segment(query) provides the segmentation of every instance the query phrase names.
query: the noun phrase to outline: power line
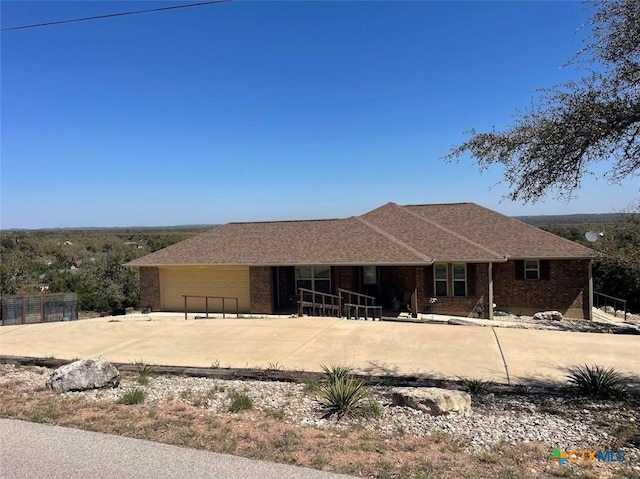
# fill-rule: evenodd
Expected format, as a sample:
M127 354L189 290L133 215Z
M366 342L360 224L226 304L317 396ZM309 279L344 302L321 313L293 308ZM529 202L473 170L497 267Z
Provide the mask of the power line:
M135 11L124 12L87 17L82 18L54 21L13 27L3 28L0 31L5 31L27 29L74 22L87 21L108 18L154 12L177 9L195 7L227 2L231 0L211 0L202 2L180 5Z

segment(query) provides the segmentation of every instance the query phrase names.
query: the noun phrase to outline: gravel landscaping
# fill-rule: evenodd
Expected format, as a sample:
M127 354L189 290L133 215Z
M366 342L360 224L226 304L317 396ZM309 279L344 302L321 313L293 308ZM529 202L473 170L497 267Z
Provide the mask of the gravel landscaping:
M640 411L638 400L616 401L585 400L550 392L537 394L495 393L473 398L473 412L464 416L449 415L433 416L406 407L392 406L390 398L390 387L376 386L370 388L372 395L382 406L382 413L376 417L335 419L324 418L320 405L309 385L285 382L228 380L175 376L149 377L146 385L139 384L137 374L125 373L118 388L64 393L60 397L86 399L98 402L115 402L126 392L134 388L142 388L146 394L145 404L182 403L221 417L229 414L229 394L234 391L246 393L253 401L253 409L270 415L285 423L303 427L336 430L354 428L379 434L386 437L429 437L445 434L458 444L462 451L475 454L490 450L503 442L512 445L535 442L567 451L574 449L625 449L628 463L640 470ZM0 386L18 383L23 390L42 391L51 370L40 367L23 367L3 363L0 367Z

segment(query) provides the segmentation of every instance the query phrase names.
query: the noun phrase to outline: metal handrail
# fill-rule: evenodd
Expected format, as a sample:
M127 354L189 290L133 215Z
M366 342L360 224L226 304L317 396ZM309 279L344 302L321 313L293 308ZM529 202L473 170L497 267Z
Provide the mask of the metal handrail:
M188 313L187 304L187 298L205 298L205 307L206 319L208 319L208 314L209 310L208 305L208 299L222 299L222 309L223 319L226 318L226 313L225 300L235 300L236 312L236 317L239 317L239 306L237 297L206 296L200 295L182 295L184 299L184 305L185 321L187 318L187 311Z
M600 307L599 301L596 300L600 297L604 297L605 299L604 307L608 306L606 299L610 299L613 300L614 317L616 317L616 313L617 309L616 307L616 303L622 303L624 314L624 319L626 322L627 316L627 300L609 295L595 291L593 293L596 304L595 307L599 309Z

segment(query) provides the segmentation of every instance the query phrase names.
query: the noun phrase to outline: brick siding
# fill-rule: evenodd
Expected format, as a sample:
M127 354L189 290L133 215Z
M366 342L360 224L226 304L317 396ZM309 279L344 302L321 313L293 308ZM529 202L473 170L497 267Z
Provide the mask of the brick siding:
M511 261L499 264L494 264L494 300L498 309L515 314L531 315L538 311L549 310L557 310L567 317L576 318L590 318L589 303L589 260L549 260L549 279L532 280L516 279L515 262Z
M433 276L435 267L431 266L422 268L425 287L418 292L419 308L420 312L432 312L438 314L449 314L459 316L488 318L489 307L488 300L488 264L479 263L473 266L467 265L467 296L454 298L451 268L449 264L447 292L449 296L443 297L436 297L437 301L433 304L430 303L431 298L435 297L434 281Z
M258 313L269 314L273 313L273 302L272 273L271 267L249 267L250 291L250 313Z
M352 266L342 266L331 268L334 270L335 284L334 292L337 294L337 289L340 288L357 292L359 289L359 271L360 267Z
M142 308L150 307L152 311L159 311L161 307L160 288L160 280L159 269L156 267L139 267L140 285L140 302L139 306Z

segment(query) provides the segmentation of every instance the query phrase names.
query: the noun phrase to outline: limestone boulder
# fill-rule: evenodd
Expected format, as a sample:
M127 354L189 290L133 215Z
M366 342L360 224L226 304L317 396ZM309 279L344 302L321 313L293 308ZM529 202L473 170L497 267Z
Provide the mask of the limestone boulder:
M46 383L46 387L59 392L78 391L111 387L118 387L120 380L120 372L110 363L103 360L96 360L88 359L86 360L81 360L62 366L54 371Z
M471 411L471 396L467 393L463 391L438 388L433 387L421 388L399 387L392 389L392 401L394 405L410 407L432 415L453 414L465 414Z
M533 319L540 320L557 320L559 321L564 319L563 314L558 311L545 311L541 312L538 312L534 314Z

